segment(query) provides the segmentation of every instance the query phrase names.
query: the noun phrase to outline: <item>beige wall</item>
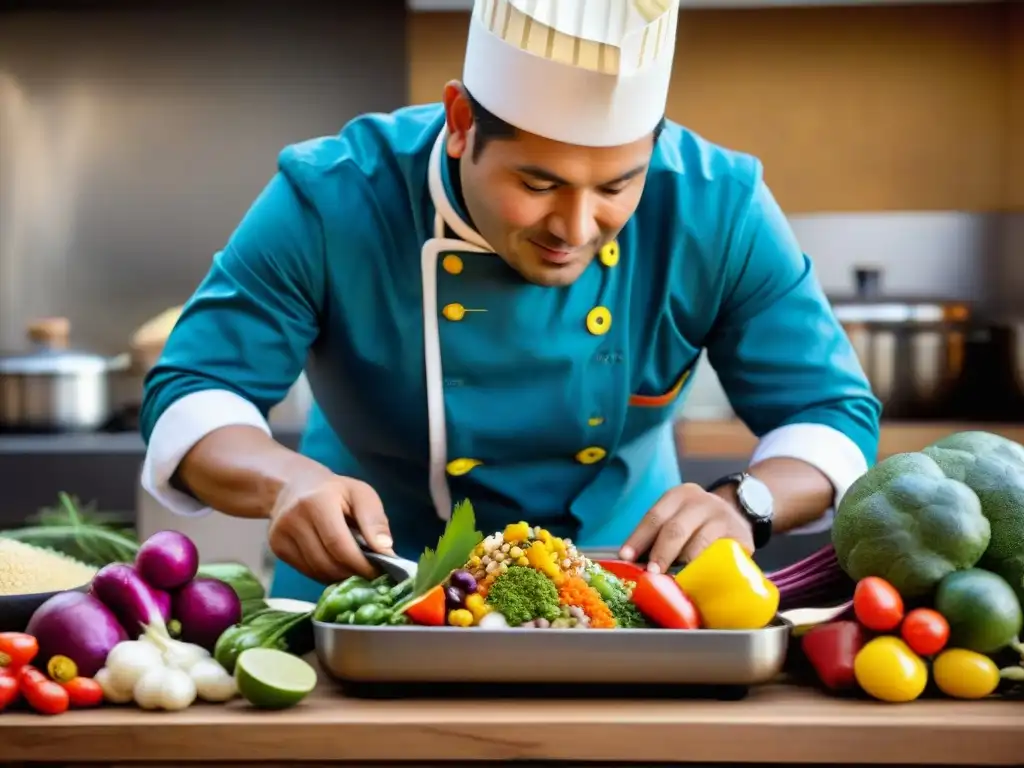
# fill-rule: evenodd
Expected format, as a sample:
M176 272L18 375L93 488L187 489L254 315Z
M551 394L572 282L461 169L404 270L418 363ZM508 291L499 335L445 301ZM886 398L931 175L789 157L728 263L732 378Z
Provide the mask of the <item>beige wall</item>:
M993 211L1024 204L1024 172L1019 172L1007 198L1006 172L1009 8L1001 5L864 8L817 8L683 12L676 72L669 101L668 115L719 143L756 154L765 162L768 180L787 212L905 210ZM413 103L436 101L446 80L460 76L467 21L465 14L441 13L410 15L410 95ZM1016 128L1016 167L1024 171L1024 131ZM1024 55L1017 46L1018 93L1024 86Z
M1008 187L1007 198L1009 207L1014 210L1024 212L1024 5L1016 4L1008 12L1011 16L1009 26L1010 31L1008 101L1010 111L1008 140L1009 161L1008 166L1010 170L1007 175Z

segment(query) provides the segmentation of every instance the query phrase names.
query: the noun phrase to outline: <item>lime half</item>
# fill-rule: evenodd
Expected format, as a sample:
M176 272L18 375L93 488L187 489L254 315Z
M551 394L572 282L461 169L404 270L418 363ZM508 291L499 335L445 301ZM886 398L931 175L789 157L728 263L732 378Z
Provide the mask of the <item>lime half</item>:
M280 650L264 648L251 648L244 651L238 656L235 674L239 692L244 699L254 706L269 709L282 709L296 705L315 688L317 681L316 672L312 666L301 658Z

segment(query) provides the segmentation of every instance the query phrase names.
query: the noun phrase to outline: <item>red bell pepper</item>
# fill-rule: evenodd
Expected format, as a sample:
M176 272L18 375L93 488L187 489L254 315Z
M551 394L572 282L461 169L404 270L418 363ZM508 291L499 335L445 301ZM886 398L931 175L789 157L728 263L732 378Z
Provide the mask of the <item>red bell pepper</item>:
M631 562L622 560L597 560L597 564L602 568L620 579L636 582L636 581L647 572L643 567Z
M866 641L866 634L862 626L856 621L837 621L818 625L803 635L801 646L804 654L814 669L823 686L835 691L850 689L856 686L854 671L854 659Z
M642 571L635 578L636 585L632 594L632 602L641 613L661 628L672 629L696 629L700 627L700 618L696 607L684 593L672 576L664 573L653 573Z
M446 624L446 602L444 589L443 585L436 585L406 607L405 614L416 624L428 626L442 626Z

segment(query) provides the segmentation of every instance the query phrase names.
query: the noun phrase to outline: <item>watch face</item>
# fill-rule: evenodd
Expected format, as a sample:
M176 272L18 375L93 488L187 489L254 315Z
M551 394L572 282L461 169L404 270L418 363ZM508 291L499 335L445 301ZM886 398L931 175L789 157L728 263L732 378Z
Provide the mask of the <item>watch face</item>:
M760 480L751 476L747 476L740 485L737 492L740 501L752 516L763 519L771 519L773 512L773 497L768 487Z

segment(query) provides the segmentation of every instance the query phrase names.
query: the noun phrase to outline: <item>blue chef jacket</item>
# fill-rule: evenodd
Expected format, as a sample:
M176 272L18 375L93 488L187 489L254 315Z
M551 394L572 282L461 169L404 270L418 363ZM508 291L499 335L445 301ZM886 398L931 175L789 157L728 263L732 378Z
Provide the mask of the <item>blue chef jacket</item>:
M681 481L671 426L704 349L740 418L759 436L790 423L822 424L846 434L871 463L876 452L879 408L849 343L820 289L813 269L765 184L758 160L717 146L670 122L657 143L644 194L634 217L572 286L546 287L528 283L491 250L468 222L443 149L444 113L438 104L357 118L337 135L288 146L279 156L279 170L252 206L187 304L158 364L147 378L142 423L147 442L160 415L179 398L201 390L226 388L256 405L265 417L305 368L315 401L299 450L337 473L367 481L382 497L399 553L413 558L437 540L454 501L470 499L485 534L522 518L587 546L618 547L660 495ZM323 587L279 563L271 593L315 601Z

